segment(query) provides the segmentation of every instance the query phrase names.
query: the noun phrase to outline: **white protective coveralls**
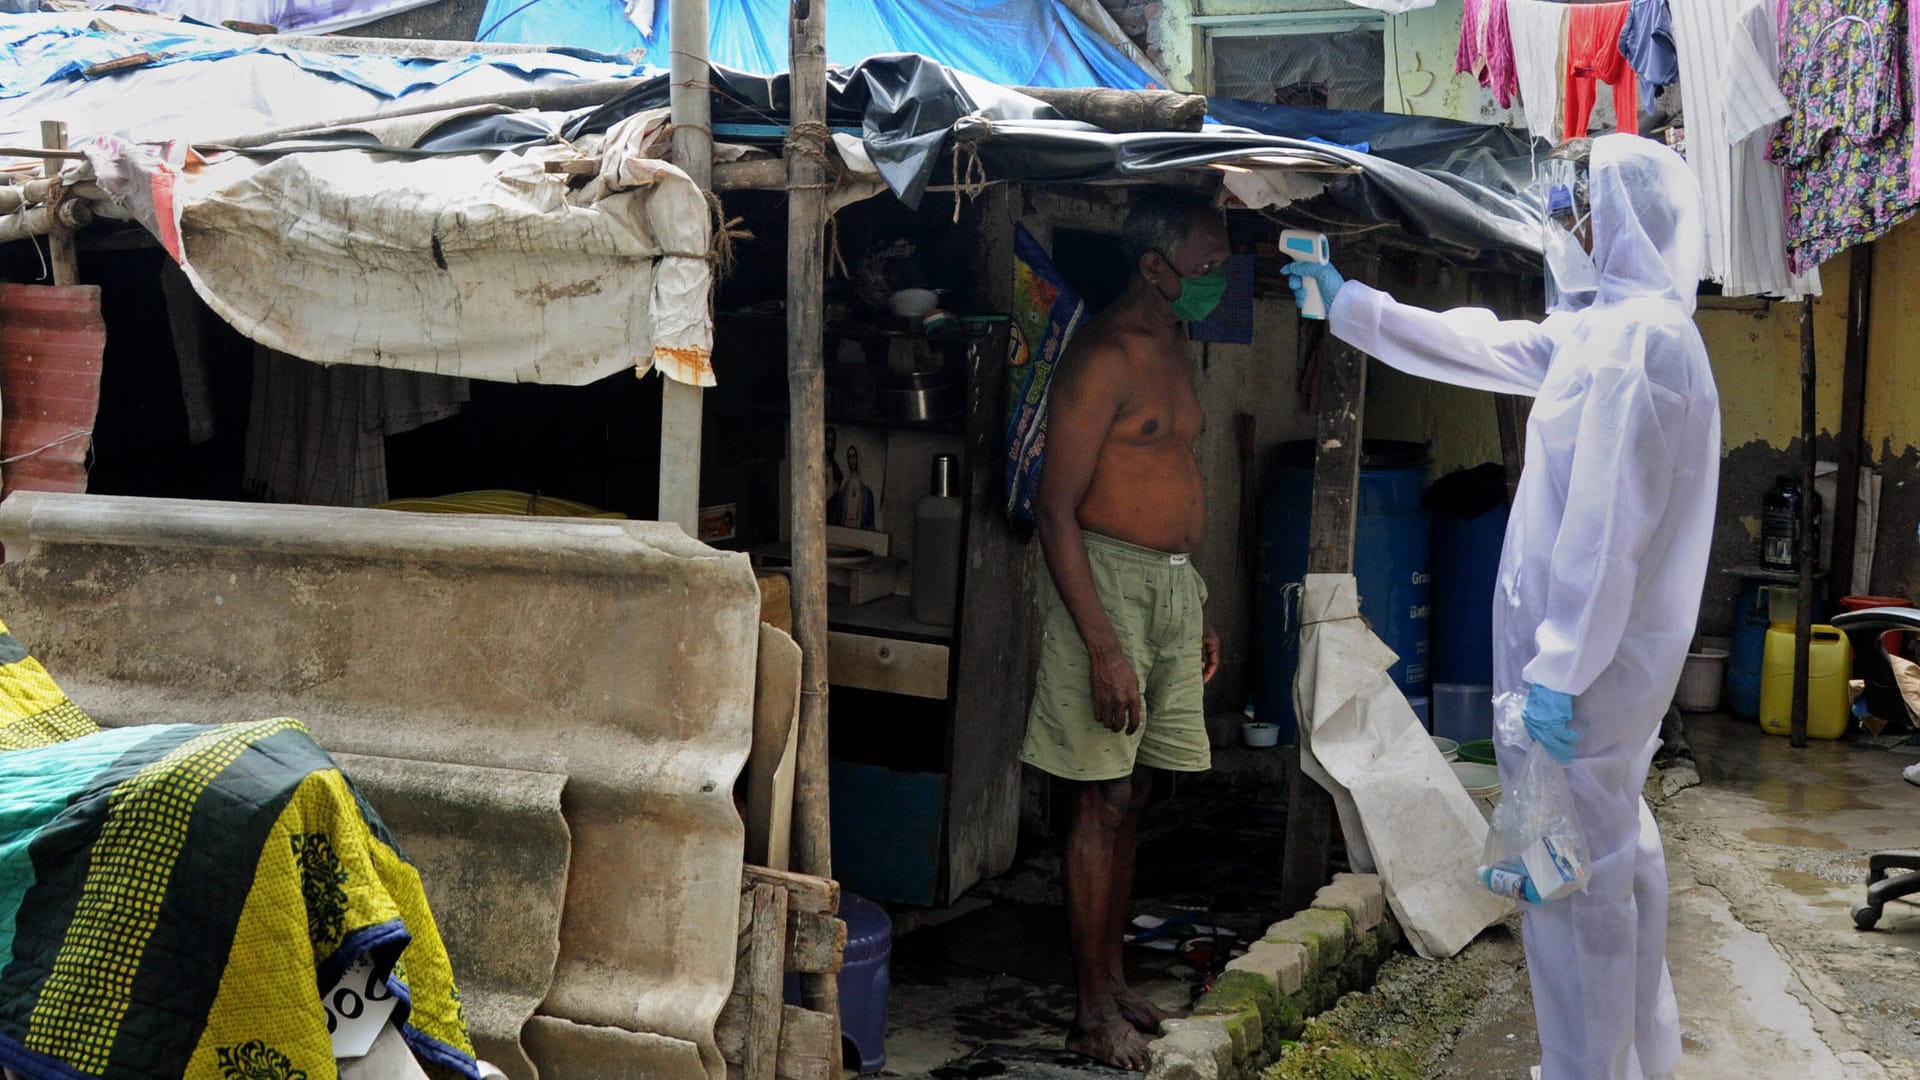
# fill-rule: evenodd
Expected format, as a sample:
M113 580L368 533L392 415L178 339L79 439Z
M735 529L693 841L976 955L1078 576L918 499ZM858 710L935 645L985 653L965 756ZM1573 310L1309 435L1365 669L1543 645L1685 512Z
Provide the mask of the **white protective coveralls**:
M1484 309L1427 312L1354 282L1340 289L1330 312L1330 329L1341 339L1401 370L1452 384L1533 398L1523 470L1506 535L1493 612L1496 693L1521 693L1536 684L1573 695L1578 748L1566 772L1592 857L1589 889L1564 901L1525 908L1524 938L1542 1047L1544 1080L1636 1078L1672 1074L1682 1054L1676 1004L1664 958L1669 897L1661 837L1641 792L1695 627L1715 515L1720 448L1719 403L1704 344L1692 320L1705 236L1696 184L1681 158L1663 146L1627 135L1595 139L1590 160L1592 251L1600 283L1589 307L1554 314L1544 324L1500 320ZM1526 749L1499 744L1501 775L1510 789Z

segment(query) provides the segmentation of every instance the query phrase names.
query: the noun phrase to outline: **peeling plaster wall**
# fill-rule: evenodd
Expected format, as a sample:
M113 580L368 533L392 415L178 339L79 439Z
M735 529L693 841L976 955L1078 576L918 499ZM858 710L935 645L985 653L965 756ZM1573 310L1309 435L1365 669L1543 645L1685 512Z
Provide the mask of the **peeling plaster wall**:
M1501 109L1472 76L1453 72L1464 6L1461 0L1440 0L1434 7L1385 18L1383 74L1387 111L1500 124L1518 117L1518 109ZM1148 18L1145 45L1160 61L1175 89L1206 91L1199 83L1204 54L1204 19L1209 17L1281 14L1325 11L1366 16L1373 13L1338 0L1167 0L1138 9L1143 13L1159 9ZM1610 102L1601 110L1601 118L1611 127Z

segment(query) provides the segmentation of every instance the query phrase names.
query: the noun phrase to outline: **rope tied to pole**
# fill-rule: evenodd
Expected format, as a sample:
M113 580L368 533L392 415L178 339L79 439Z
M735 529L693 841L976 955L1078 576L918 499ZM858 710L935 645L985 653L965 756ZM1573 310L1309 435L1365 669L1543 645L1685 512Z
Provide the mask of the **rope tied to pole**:
M989 181L975 143L956 140L952 147L952 168L954 191L953 223L958 224L960 220L963 195L969 204L986 191ZM963 148L966 152L963 170Z
M708 259L718 279L730 277L736 265L735 241L755 239L752 231L744 228L745 219L737 216L729 218L719 195L707 189L704 193L713 221L713 232Z
M792 125L783 143L784 152L790 157L797 155L815 162L827 179L819 183L801 184L789 182L788 191L815 190L831 192L839 189L843 183L843 168L836 155L827 152L832 130L827 123L820 121L802 121ZM840 247L837 214L828 212L825 222L825 235L827 247L826 269L829 276L848 277L849 271Z

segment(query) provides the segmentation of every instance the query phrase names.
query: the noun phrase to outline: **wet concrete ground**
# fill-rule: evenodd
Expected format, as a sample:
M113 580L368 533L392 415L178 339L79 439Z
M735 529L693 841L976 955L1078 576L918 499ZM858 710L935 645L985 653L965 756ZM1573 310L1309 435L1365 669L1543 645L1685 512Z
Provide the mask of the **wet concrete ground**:
M1920 758L1920 747L1818 742L1799 752L1748 723L1723 717L1689 717L1687 729L1703 783L1656 803L1669 854L1672 895L1669 958L1681 1006L1687 1077L1797 1080L1920 1079L1920 906L1891 905L1875 932L1854 930L1849 909L1863 898L1868 851L1920 845L1920 788L1904 783L1899 770ZM1114 1074L1065 1061L1055 1051L1073 1006L1060 921L1057 866L1042 856L896 944L888 1075L945 1080L991 1075L1028 1080ZM1349 996L1339 1012L1354 1040L1409 1050L1431 1077L1523 1079L1539 1057L1517 925L1493 928L1460 957L1434 963L1406 954L1389 963L1372 995ZM1277 817L1245 824L1244 851L1219 838L1206 840L1232 805L1190 801L1166 815L1142 851L1143 908L1164 913L1186 905L1230 909L1215 921L1257 928L1282 915L1261 883L1262 868L1277 866ZM1134 953L1136 983L1165 1008L1185 1006L1196 972L1176 958Z
M1818 742L1799 752L1746 722L1724 717L1692 717L1687 728L1703 781L1658 806L1669 858L1671 901L1669 960L1680 1002L1686 1058L1684 1076L1777 1078L1789 1080L1920 1076L1920 907L1890 905L1877 931L1855 930L1849 910L1863 899L1867 851L1920 845L1920 788L1904 783L1899 770L1920 757L1920 748ZM1504 963L1452 1049L1432 1063L1432 1075L1467 1078L1522 1078L1539 1059L1522 959L1510 940L1475 945L1498 952Z
M1121 1075L1069 1057L1059 1050L1075 1006L1056 855L1038 852L1006 878L984 884L953 910L907 918L921 924L895 939L886 1075L944 1080L990 1075L1009 1080L1057 1080L1068 1077ZM1284 816L1233 800L1185 794L1150 810L1142 838L1135 913L1163 916L1205 911L1204 923L1252 938L1281 917L1273 871L1283 850ZM1139 948L1126 950L1130 983L1165 1010L1186 1011L1206 968L1204 959Z

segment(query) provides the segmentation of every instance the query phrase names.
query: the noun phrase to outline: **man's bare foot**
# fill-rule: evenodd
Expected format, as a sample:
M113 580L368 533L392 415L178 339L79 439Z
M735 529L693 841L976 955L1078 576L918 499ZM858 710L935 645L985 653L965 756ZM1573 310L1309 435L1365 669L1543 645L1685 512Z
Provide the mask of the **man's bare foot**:
M1136 991L1123 985L1115 988L1113 992L1115 1003L1121 1017L1142 1034L1160 1035L1163 1023L1173 1015L1160 1008Z
M1148 1065L1147 1042L1131 1023L1118 1015L1085 1028L1077 1025L1070 1030L1066 1040L1067 1050L1113 1067L1131 1072L1144 1072Z

